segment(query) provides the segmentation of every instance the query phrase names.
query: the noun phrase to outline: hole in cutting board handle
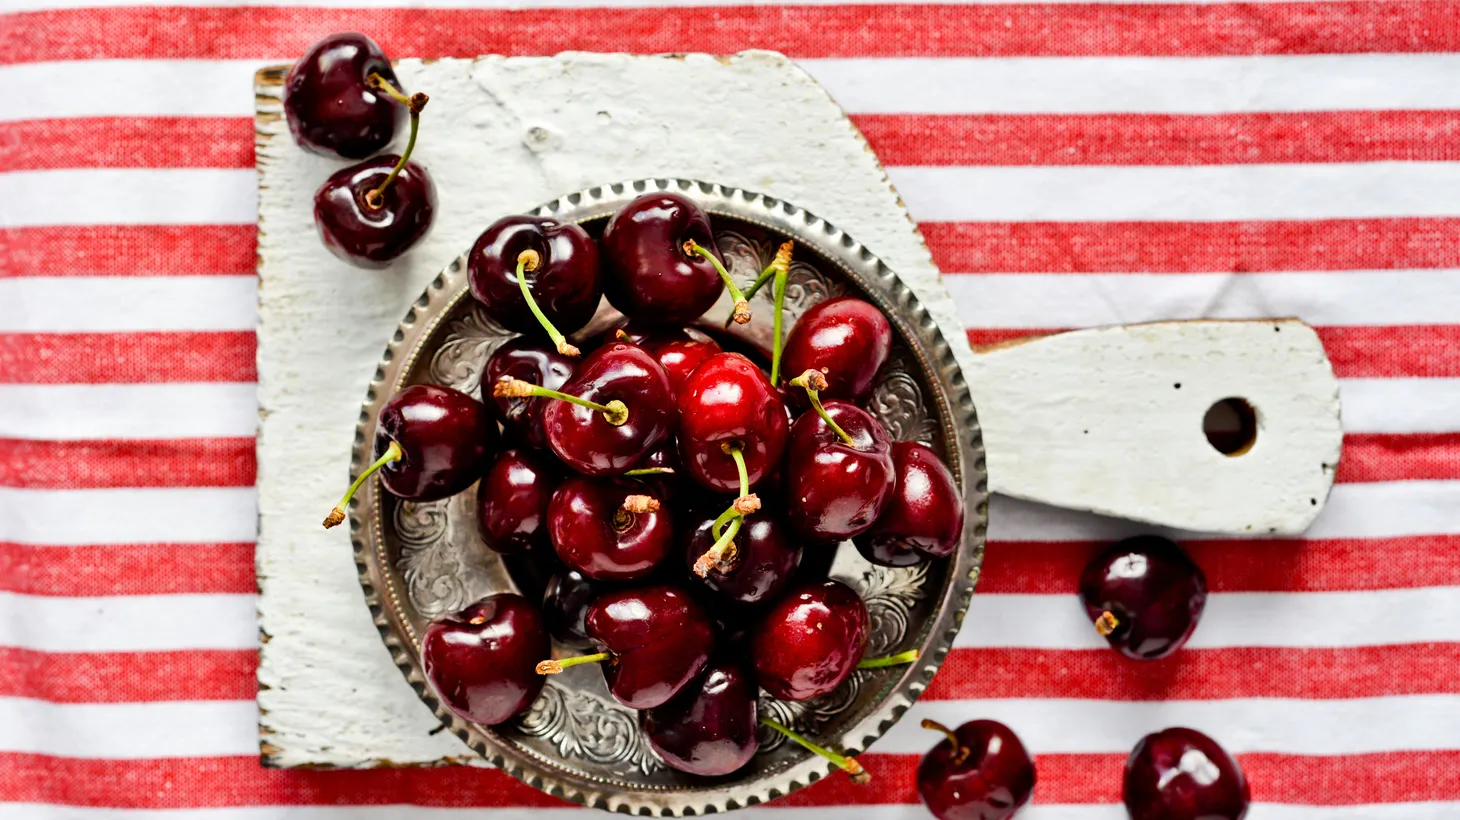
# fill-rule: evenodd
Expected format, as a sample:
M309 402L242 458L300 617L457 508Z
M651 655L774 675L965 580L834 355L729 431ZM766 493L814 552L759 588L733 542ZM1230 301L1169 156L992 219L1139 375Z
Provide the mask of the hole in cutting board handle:
M1203 431L1209 443L1219 452L1231 457L1243 455L1251 449L1257 437L1258 427L1256 411L1247 400L1237 397L1228 397L1215 402L1206 412L1203 422Z

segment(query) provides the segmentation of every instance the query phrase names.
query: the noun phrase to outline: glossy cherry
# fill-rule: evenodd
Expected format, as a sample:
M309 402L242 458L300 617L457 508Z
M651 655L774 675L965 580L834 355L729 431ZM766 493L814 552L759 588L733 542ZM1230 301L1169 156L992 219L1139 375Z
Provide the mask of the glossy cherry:
M527 449L507 449L502 451L478 483L476 509L479 532L487 546L497 552L507 554L524 553L534 548L548 546L548 511L549 501L558 485L560 469L546 455Z
M512 331L535 334L546 331L558 352L575 357L578 351L563 338L586 325L598 308L602 292L598 247L581 226L538 216L517 215L500 218L479 235L468 256L468 281L471 293L495 322Z
M867 412L847 402L834 401L821 404L814 386L807 391L813 398L813 411L804 413L790 429L785 468L787 514L791 524L804 537L824 541L851 538L871 528L886 507L896 481L890 441L882 425ZM792 382L819 383L819 373L810 371Z
M611 305L632 319L649 324L684 324L704 314L718 300L726 282L716 264L721 262L714 244L709 218L697 204L681 194L655 191L637 197L614 214L604 229L600 242L603 255L605 293Z
M646 339L642 344L664 368L677 395L681 394L683 386L698 367L724 351L720 345L708 336L686 328L661 334L656 334Z
M594 580L626 581L644 578L668 555L673 545L673 522L668 507L648 493L649 488L639 481L623 478L595 478L576 476L565 480L553 494L548 509L548 528L553 546L563 564Z
M584 623L588 637L606 649L599 654L541 662L536 669L543 674L554 674L567 667L583 663L599 663L612 696L622 704L634 709L650 709L666 702L697 677L707 664L716 644L713 625L703 610L685 592L670 586L659 585L600 594L589 607Z
M376 75L393 86L399 86L389 61L379 46L369 37L357 32L337 32L316 41L291 68L285 81L283 103L287 124L295 140L302 148L315 153L349 159L363 159L383 149L394 137L403 109L372 83L371 74Z
M947 737L923 755L917 770L916 781L920 800L938 820L1009 820L1029 801L1036 782L1035 768L1032 759L1017 735L1004 724L991 720L972 720L952 730L932 720L922 720L922 727L942 732Z
M384 268L418 242L429 231L437 202L435 185L423 166L408 160L387 187L386 182L400 161L398 155L382 155L345 168L332 175L316 192L314 210L316 226L322 242L338 258L363 268ZM385 186L377 201L370 197Z
M794 325L786 339L782 357L782 371L790 377L812 368L825 373L830 385L822 391L822 398L860 402L870 394L877 373L890 355L893 331L886 317L875 305L853 297L839 297L820 302L804 312ZM789 394L798 406L805 406L804 398L793 391Z
M553 575L545 587L542 608L547 627L553 638L565 645L577 648L585 648L592 644L586 633L585 619L588 607L603 589L600 585L575 570L564 569Z
M527 711L542 689L544 679L534 671L537 663L549 651L550 643L540 611L527 600L513 593L501 593L489 596L455 614L432 623L422 637L422 662L428 682L451 711L472 722L495 726Z
M856 547L869 561L886 566L908 566L919 563L930 557L943 557L952 553L961 541L964 518L963 498L951 470L928 446L916 442L895 442L890 446L895 482L883 512L871 528L855 538Z
M741 769L758 751L757 688L752 677L739 664L722 657L710 663L701 676L668 702L639 713L640 728L646 740L665 763L677 770L703 776L726 775Z
M1139 660L1153 660L1167 657L1184 645L1196 628L1206 602L1207 588L1204 573L1176 543L1159 536L1147 535L1121 540L1093 559L1085 568L1080 579L1080 595L1089 617L1110 645L1128 657Z
M1148 735L1139 742L1127 760L1124 777L1123 799L1131 820L1243 820L1250 803L1249 785L1237 761L1209 736L1192 729L1176 727Z
M553 390L560 390L576 371L578 359L560 354L550 343L520 335L499 346L487 360L481 380L483 402L494 417L501 422L506 433L538 448L547 448L547 438L542 419L548 403L528 398L493 395L493 386L503 379L523 381Z
M858 665L868 642L869 616L866 606L854 590L837 580L795 588L768 610L752 635L751 651L757 682L769 695L780 700L800 701L826 694L836 689Z
M701 584L726 601L747 605L765 604L775 600L795 581L802 554L801 544L777 510L763 509L746 518L734 539L734 551L728 558L713 565L703 578L693 572L694 563L717 541L711 530L719 511L701 515L686 528L682 557L690 578Z
M788 433L787 417L784 404L764 373L746 357L733 353L721 353L708 359L695 370L681 388L678 399L680 425L678 436L681 460L689 476L706 488L723 493L739 493L741 488L738 466L731 450L738 449L743 459L749 487L753 488L778 465L785 451Z

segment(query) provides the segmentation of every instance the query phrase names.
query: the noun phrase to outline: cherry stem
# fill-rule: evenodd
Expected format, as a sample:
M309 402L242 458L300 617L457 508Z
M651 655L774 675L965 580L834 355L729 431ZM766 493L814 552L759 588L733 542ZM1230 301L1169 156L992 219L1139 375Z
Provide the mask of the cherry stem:
M574 666L591 663L598 663L610 660L612 656L607 652L571 657L554 660L546 660L537 664L536 672L541 675L549 675L561 673L564 669Z
M711 548L697 558L693 567L693 573L702 578L708 575L709 571L719 565L732 563L736 555L734 540L740 529L743 521L743 516L737 513L730 518L728 525Z
M744 324L750 322L751 315L748 301L734 281L731 275L716 256L709 250L692 239L684 241L683 250L688 254L697 254L709 260L721 277L735 303L732 319L735 323Z
M1111 611L1105 611L1096 619L1095 624L1096 631L1103 636L1108 636L1114 632L1120 624L1119 620Z
M774 261L766 267L752 284L744 291L744 295L747 300L751 299L766 282L770 281L772 276L776 273L776 265Z
M324 528L330 528L342 523L345 517L344 509L348 504L353 496L366 480L385 465L399 460L403 454L402 448L397 442L391 441L385 452L352 483L340 500L323 522Z
M381 91L402 105L409 107L413 101L377 72L371 72L367 77L367 85L374 90Z
M787 280L787 266L782 265L776 272L773 289L774 310L773 319L773 345L770 380L773 387L779 386L780 370L783 345L783 309ZM790 242L786 242L782 249L789 249Z
M762 717L761 722L812 752L828 760L848 773L852 782L860 785L870 782L871 778L855 758L836 753L811 741L780 723L770 718Z
M940 732L945 735L952 746L954 752L951 762L955 765L960 765L965 762L970 754L971 750L962 744L956 734L944 725L931 719L924 719L920 722L922 728Z
M651 467L647 468L642 468L626 471L623 475L631 477L663 474L672 475L676 473L673 469L665 467Z
M819 398L819 391L826 387L826 380L823 374L815 370L807 370L801 375L791 380L792 385L804 388L813 407L820 417L845 444L853 445L854 441L827 413Z
M875 669L908 664L915 662L920 658L920 652L916 648L897 654L883 657L863 659L857 665L857 669Z
M378 80L378 87L394 98L408 106L410 113L410 129L407 144L404 151L388 176L378 187L365 194L365 204L374 210L383 206L383 194L390 184L394 181L410 158L415 146L418 132L420 113L429 98L424 94L418 93L407 99L376 74L371 74L371 78Z
M493 388L493 397L534 398L546 398L565 401L602 413L610 425L620 426L627 421L629 413L627 406L617 398L605 404L599 404L592 401L517 379L504 378L496 383Z
M554 343L559 353L566 356L577 356L581 354L578 348L568 343L564 335L556 329L537 304L526 281L524 272L536 271L542 262L538 252L528 248L520 253L517 260L516 277L525 301L531 311Z

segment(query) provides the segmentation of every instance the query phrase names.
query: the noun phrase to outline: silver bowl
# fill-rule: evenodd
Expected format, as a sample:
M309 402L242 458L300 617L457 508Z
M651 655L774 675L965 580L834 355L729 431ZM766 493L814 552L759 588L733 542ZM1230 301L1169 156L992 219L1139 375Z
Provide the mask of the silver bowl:
M858 671L836 692L811 702L788 703L762 698L762 714L773 716L825 744L855 755L865 750L897 721L924 690L951 647L978 578L985 543L987 480L980 431L969 391L942 332L911 290L873 254L839 229L788 202L725 186L679 179L654 179L590 188L543 205L533 213L579 223L596 233L615 210L647 190L673 190L697 201L711 217L717 244L738 281L750 280L766 266L782 240L796 241L785 305L790 321L821 299L845 293L871 300L887 314L895 330L894 349L868 407L896 440L919 440L939 450L960 482L967 512L961 548L949 558L897 570L870 565L848 541L837 548L828 573L858 590L869 607L872 626L868 657L918 648L922 659L906 667ZM666 767L641 737L635 714L610 699L601 674L593 665L572 668L550 679L528 714L510 724L484 728L446 711L424 680L419 639L429 621L497 591L540 595L544 563L504 558L485 547L474 529L473 489L441 502L417 503L396 500L372 480L356 495L349 516L362 588L383 640L410 685L447 727L477 753L519 780L550 794L594 808L645 815L682 816L750 807L789 794L835 771L835 766L766 730L760 752L740 772L721 778L693 777ZM378 410L395 392L412 383L438 383L478 395L483 364L497 346L512 336L477 309L466 287L466 256L452 262L418 297L387 345L361 410L351 470L356 476L372 462ZM751 324L731 327L732 341L768 351L771 335L770 287L756 296ZM731 308L728 294L700 320L703 327L720 332ZM603 330L620 316L605 303L578 339Z

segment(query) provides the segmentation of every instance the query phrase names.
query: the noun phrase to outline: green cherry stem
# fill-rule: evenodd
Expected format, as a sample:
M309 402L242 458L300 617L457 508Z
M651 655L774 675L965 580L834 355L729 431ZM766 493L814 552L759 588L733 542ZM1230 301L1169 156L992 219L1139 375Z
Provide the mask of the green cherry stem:
M730 274L715 254L694 240L690 239L685 241L683 249L687 255L697 254L709 260L721 277L735 303L732 318L735 323L744 324L750 321L751 315L748 301L734 281Z
M827 387L827 381L824 375L815 369L809 369L801 375L791 380L791 384L805 389L810 402L815 410L836 435L847 445L853 445L854 441L827 413L819 399L819 392Z
M537 664L536 672L541 675L549 675L561 673L565 669L577 665L609 661L613 658L607 651L595 654L571 657L554 660L545 660Z
M749 478L741 447L734 443L726 443L721 447L736 463L740 487L740 496L713 522L711 530L716 539L712 547L695 560L692 570L698 577L706 577L711 569L717 566L733 565L736 555L734 540L742 525L745 516L760 509L759 498L749 492Z
M771 280L777 270L774 261L770 265L766 267L752 284L744 291L744 295L747 301L753 298L762 286Z
M627 406L621 401L616 399L612 400L605 405L518 379L503 378L493 386L493 396L499 398L546 398L565 401L602 413L608 423L614 426L620 426L627 421L629 413Z
M762 717L760 722L778 732L812 752L828 760L848 773L852 782L861 785L870 782L871 778L855 758L839 754L815 743L771 718Z
M377 72L371 72L367 77L367 85L374 90L381 91L402 105L409 108L411 104L411 99Z
M783 348L783 310L787 281L787 271L783 268L776 271L773 288L774 309L773 320L773 345L770 380L772 387L778 387L780 382L780 371Z
M568 342L545 315L537 304L526 281L524 273L536 271L541 264L541 258L538 252L528 248L520 253L517 261L516 276L523 296L529 308L554 343L559 353L565 356L575 357L580 355L580 350Z
M916 648L898 654L881 657L864 659L857 664L857 669L876 669L909 664L917 661L920 657L920 652Z
M654 475L672 475L676 473L673 469L665 467L651 467L647 468L642 468L626 471L623 475L630 477Z
M383 193L395 179L408 161L415 147L418 131L420 114L429 99L424 93L417 93L407 98L377 74L370 74L372 85L408 107L410 114L410 129L407 144L404 151L388 176L378 187L365 194L365 204L372 209L379 209L383 204Z
M391 441L385 452L352 483L340 500L323 522L324 528L330 528L342 523L345 517L344 510L353 496L366 480L380 469L390 463L398 461L403 455L402 449L397 442Z

